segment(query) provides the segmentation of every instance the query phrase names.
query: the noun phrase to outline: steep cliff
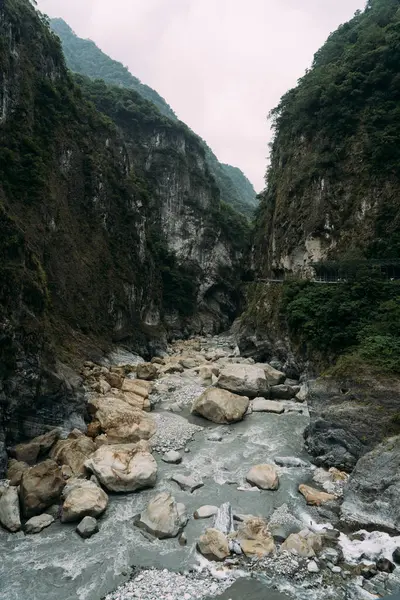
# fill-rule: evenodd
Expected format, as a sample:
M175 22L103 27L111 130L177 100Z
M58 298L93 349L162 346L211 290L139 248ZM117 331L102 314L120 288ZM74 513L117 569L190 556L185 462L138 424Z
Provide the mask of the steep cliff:
M164 118L156 108L134 91L107 87L102 83L76 82L66 68L59 42L28 0L5 0L0 9L0 216L1 223L0 360L0 438L7 430L8 440L35 435L49 423L78 424L84 415L78 380L65 364L73 364L75 357L102 350L117 340L148 354L164 344L166 335L214 331L226 325L237 309L237 280L246 232L246 221L220 203L219 192L207 167L203 147L185 125Z
M51 28L61 39L66 60L68 66L73 72L82 74L94 79L101 79L109 84L116 85L137 91L142 97L154 103L163 115L173 120L177 120L176 115L168 104L155 90L144 84L130 73L128 69L102 52L93 41L79 38L72 30L66 22L61 19L51 19ZM230 205L235 209L250 218L258 204L255 189L240 169L220 163L215 155L204 140L200 140L205 152L207 165L219 188L222 201Z
M257 264L259 271L265 274L288 272L308 272L309 263L347 257L397 259L400 253L400 213L397 199L400 182L400 158L398 142L400 131L398 58L400 50L399 9L397 0L370 0L364 12L359 11L352 20L339 28L316 54L312 67L299 82L298 86L287 93L272 114L275 131L267 189L263 196L258 217Z

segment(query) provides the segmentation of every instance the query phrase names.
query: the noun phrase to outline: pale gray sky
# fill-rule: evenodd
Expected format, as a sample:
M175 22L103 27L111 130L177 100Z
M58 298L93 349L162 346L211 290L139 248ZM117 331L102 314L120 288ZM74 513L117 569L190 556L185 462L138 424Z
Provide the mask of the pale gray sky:
M80 37L92 39L106 53L125 64L135 76L158 91L167 101L181 119L206 140L221 161L240 167L260 191L263 187L271 132L266 118L269 111L310 65L314 54L333 30L366 4L364 0L38 0L39 8L50 16L64 18Z

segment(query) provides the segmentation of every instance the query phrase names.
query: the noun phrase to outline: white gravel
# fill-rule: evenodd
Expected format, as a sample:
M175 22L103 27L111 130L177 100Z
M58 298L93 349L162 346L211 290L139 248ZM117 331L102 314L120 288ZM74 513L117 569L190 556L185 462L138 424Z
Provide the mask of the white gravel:
M179 450L183 449L196 433L203 430L203 427L191 424L182 416L171 413L153 413L157 428L156 434L151 438L150 442L154 450L160 452L167 452L171 450Z
M143 571L131 581L120 587L114 592L106 596L105 600L197 600L210 596L216 596L221 594L231 585L232 581L218 581L195 574L182 575L174 572L170 572L166 569L159 571L151 569Z

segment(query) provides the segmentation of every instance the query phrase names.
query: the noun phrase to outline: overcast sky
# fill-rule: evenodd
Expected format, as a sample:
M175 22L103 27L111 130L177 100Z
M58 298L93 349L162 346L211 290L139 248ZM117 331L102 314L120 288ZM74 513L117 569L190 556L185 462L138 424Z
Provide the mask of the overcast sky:
M64 18L80 37L92 39L106 53L125 64L135 76L158 91L167 101L181 119L206 140L221 161L240 167L259 191L263 188L269 143L271 136L266 115L277 104L282 94L294 85L311 63L313 55L331 32L366 4L363 0L38 0L39 8L50 16Z

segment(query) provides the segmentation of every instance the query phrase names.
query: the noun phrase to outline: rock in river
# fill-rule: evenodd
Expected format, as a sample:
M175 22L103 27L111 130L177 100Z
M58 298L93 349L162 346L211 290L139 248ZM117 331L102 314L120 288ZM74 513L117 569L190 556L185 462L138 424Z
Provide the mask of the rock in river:
M100 516L106 509L108 504L108 495L97 485L91 481L80 479L70 479L63 491L64 502L62 508L61 522L67 522L80 521L84 516L96 517Z
M344 491L344 500L341 513L342 519L351 526L372 526L376 528L382 527L400 533L400 506L399 502L400 490L400 435L386 440L370 452L364 455L358 462Z
M77 526L76 530L79 535L84 539L88 539L89 538L99 531L98 521L94 518L89 516L85 516L82 520Z
M303 484L299 485L299 491L305 498L308 505L319 506L328 502L334 501L337 497L335 495L324 492Z
M247 473L246 478L248 482L264 490L277 490L279 486L279 478L276 469L273 465L265 464L257 465L251 468L249 472Z
M192 414L197 414L215 423L222 424L234 423L243 419L249 406L249 398L237 395L225 390L214 388L208 388L194 403L192 409Z
M197 545L199 552L209 560L216 561L222 561L230 555L229 545L227 537L222 533L215 529L207 529L203 535L200 538Z
M176 502L175 498L165 491L150 501L146 508L140 515L136 521L136 525L160 539L171 538L175 537L179 534L186 524L188 520L185 506Z
M264 370L260 367L253 365L233 364L224 368L221 372L218 381L218 385L219 387L237 394L239 394L250 397L265 396L268 391L268 385Z
M218 507L216 506L209 505L205 505L196 510L194 514L194 519L198 520L199 519L204 519L209 518L216 515L218 511Z
M24 516L28 518L42 513L45 509L58 501L65 484L60 468L54 461L49 459L25 471L22 476L20 488L20 496L21 504Z
M265 520L257 517L254 517L247 519L240 525L236 536L244 554L249 557L254 556L261 558L266 555L273 554L276 550L275 542Z
M183 491L188 491L192 493L197 489L203 487L204 483L201 481L197 480L190 476L185 476L181 474L175 474L171 479L178 484Z
M12 486L0 490L0 524L11 532L19 531L21 527L20 512L18 492L17 488Z
M35 534L39 533L44 529L50 526L54 521L54 517L48 514L43 514L30 518L25 525L25 532L28 534Z
M133 492L145 488L154 487L157 477L157 464L150 452L146 442L141 442L137 444L104 445L100 447L84 464L98 479L107 490L115 492Z

